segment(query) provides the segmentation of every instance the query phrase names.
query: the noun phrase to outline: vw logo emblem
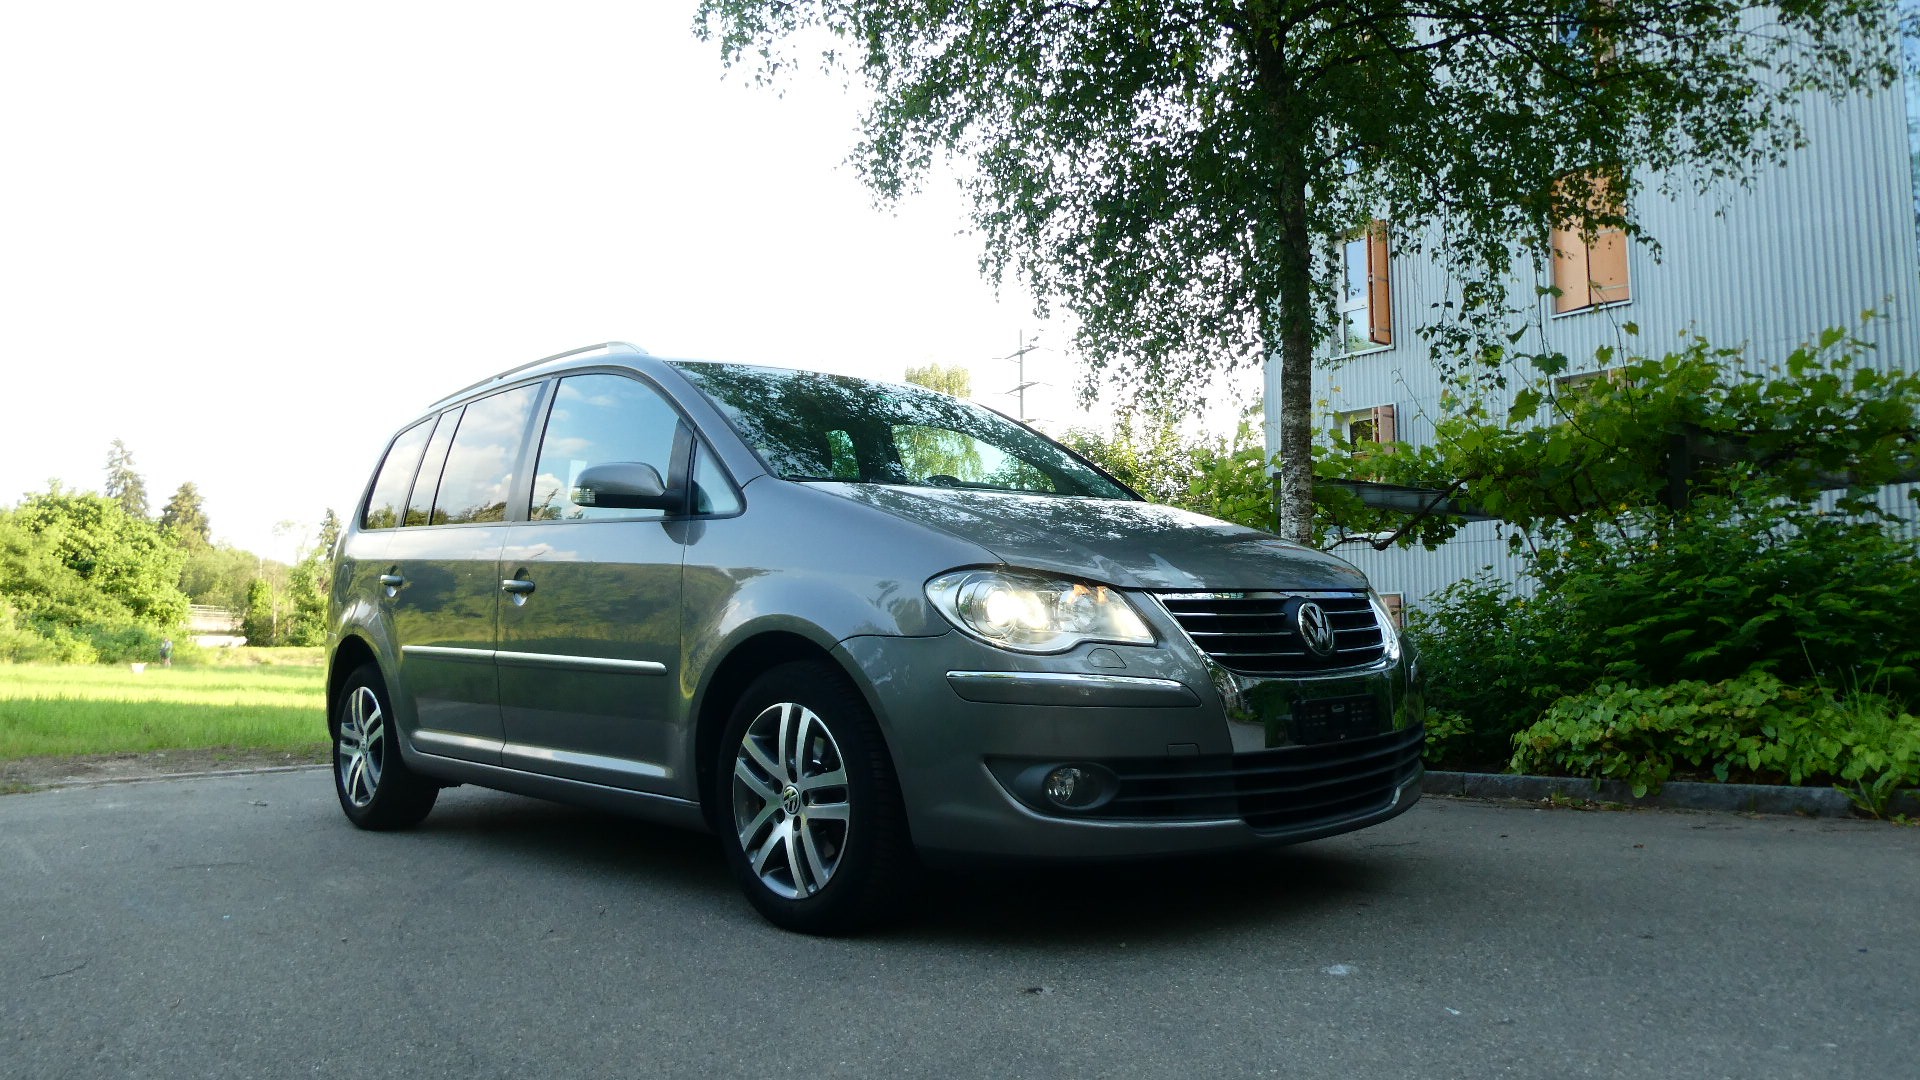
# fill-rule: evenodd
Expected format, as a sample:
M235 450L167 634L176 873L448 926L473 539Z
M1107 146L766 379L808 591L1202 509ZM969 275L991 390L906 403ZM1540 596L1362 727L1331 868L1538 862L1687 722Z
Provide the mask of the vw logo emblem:
M1335 634L1328 616L1322 607L1311 601L1304 601L1296 609L1294 615L1295 626L1299 636L1306 648L1314 657L1324 660L1334 655L1336 648Z

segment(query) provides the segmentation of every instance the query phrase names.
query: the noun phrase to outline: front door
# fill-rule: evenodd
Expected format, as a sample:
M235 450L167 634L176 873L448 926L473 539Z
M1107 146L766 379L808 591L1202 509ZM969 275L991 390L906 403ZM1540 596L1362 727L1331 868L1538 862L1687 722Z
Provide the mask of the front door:
M501 607L497 660L505 736L505 765L593 783L661 793L680 792L671 747L680 671L681 567L683 550L676 521L683 513L577 505L572 499L574 479L587 467L617 461L653 465L670 488L684 492L690 434L676 412L650 384L623 374L589 372L560 381L541 442L527 521L510 529L500 568L510 591Z

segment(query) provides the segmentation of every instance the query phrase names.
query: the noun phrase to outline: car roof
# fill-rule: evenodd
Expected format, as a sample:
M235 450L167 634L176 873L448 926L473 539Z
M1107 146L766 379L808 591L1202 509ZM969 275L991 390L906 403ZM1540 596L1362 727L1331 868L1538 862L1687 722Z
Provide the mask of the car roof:
M627 342L613 341L574 349L522 364L466 386L437 400L423 411L430 414L459 400L511 379L536 377L555 370L577 366L584 361L595 360L640 368L644 364L635 362L655 359L653 355L640 347Z

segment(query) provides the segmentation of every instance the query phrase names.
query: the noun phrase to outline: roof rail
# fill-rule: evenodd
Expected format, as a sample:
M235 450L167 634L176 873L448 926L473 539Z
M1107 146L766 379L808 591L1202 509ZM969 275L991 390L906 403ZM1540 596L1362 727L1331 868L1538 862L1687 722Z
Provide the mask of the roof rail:
M651 356L646 350L628 342L610 341L566 351L516 366L462 388L439 399L429 408L438 408L440 404L519 373L554 361L599 351L625 351Z

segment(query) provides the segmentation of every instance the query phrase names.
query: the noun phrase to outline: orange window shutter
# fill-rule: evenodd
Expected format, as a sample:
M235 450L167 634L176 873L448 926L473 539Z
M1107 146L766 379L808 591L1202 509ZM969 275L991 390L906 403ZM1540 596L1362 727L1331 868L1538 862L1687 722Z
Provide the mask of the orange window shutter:
M1389 346L1392 342L1391 288L1390 281L1390 255L1387 221L1374 221L1368 232L1368 279L1369 339L1373 344Z
M1618 229L1609 229L1601 232L1590 249L1588 274L1591 282L1591 300L1595 304L1623 301L1630 298L1630 287L1628 267L1628 243L1624 232Z
M1555 228L1553 232L1551 257L1552 283L1560 292L1555 298L1555 313L1563 313L1579 310L1591 306L1593 302L1588 266L1587 247L1577 230Z

